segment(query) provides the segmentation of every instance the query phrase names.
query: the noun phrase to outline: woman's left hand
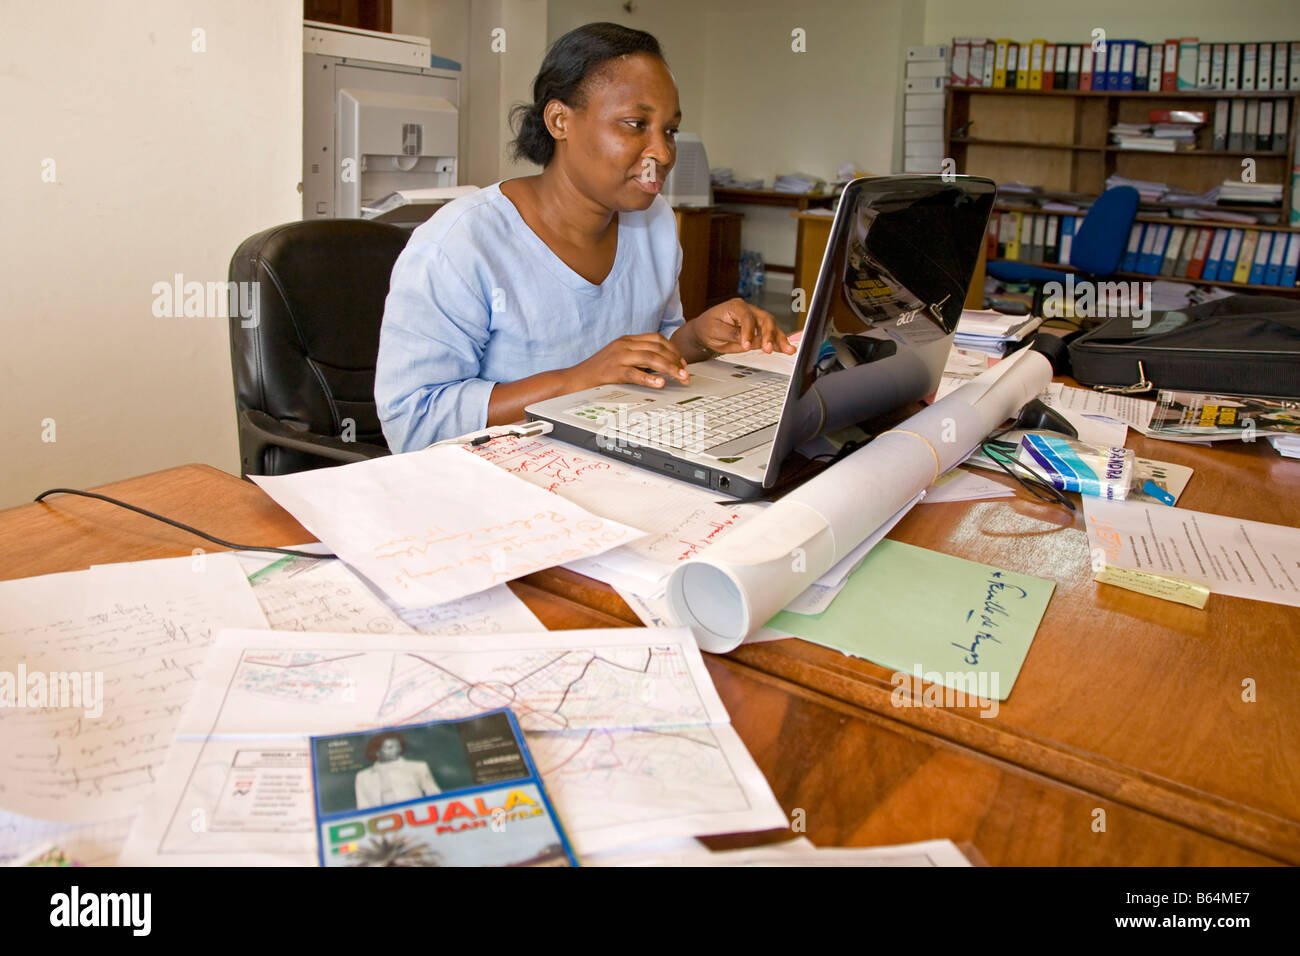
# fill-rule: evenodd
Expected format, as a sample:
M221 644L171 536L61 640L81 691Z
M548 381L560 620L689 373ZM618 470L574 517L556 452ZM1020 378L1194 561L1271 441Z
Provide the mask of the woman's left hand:
M719 353L737 353L759 348L768 354L776 350L790 355L796 352L796 347L790 343L769 312L751 305L740 298L733 298L707 310L688 322L700 347Z

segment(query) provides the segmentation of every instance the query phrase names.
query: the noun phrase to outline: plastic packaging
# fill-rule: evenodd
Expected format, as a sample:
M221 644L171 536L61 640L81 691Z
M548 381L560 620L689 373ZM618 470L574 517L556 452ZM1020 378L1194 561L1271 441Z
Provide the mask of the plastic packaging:
M1019 451L1020 460L1038 468L1053 486L1061 490L1118 500L1126 499L1132 486L1135 464L1135 454L1132 450L1121 447L1095 445L1055 435L1030 433L1023 436Z

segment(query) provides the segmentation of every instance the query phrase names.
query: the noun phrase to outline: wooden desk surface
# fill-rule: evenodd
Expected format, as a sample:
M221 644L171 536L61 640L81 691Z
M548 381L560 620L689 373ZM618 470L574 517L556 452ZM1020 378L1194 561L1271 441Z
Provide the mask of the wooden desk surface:
M807 835L820 845L870 845L942 837L973 844L990 864L1256 865L1300 860L1297 759L1300 704L1289 683L1296 672L1300 611L1214 595L1203 613L1091 583L1079 523L1064 527L1051 510L1019 500L918 507L890 537L1055 579L1059 585L1012 695L992 721L969 710L893 709L888 670L796 640L746 647L727 658L705 657L734 723L786 811L805 822ZM0 580L81 568L96 563L181 555L209 544L178 530L94 500L62 496L0 512ZM188 465L98 488L239 543L284 546L315 540L255 486L207 466ZM1199 468L1182 501L1187 507L1294 525L1300 471L1261 448L1201 449L1139 441L1138 452ZM606 585L557 568L510 584L549 629L640 623ZM1240 703L1240 680L1248 675L1258 682L1259 703ZM1265 501L1263 483L1291 502ZM719 846L754 840L746 836L708 841ZM1105 810L1106 831L1094 829L1098 809Z

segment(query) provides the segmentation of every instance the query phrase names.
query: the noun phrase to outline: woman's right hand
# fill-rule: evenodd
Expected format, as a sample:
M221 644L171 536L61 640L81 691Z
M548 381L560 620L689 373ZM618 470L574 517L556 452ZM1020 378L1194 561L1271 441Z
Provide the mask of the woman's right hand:
M668 377L684 384L690 380L682 354L658 332L623 336L611 342L590 358L572 368L575 391L606 384L633 384L662 389Z

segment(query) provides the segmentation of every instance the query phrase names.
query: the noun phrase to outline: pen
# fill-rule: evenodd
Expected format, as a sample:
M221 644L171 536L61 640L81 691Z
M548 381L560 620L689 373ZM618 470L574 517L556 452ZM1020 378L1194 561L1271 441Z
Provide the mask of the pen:
M537 437L550 433L553 429L553 424L545 421L533 421L521 424L489 427L479 431L433 443L430 447L454 444L472 447L478 447L500 437Z

